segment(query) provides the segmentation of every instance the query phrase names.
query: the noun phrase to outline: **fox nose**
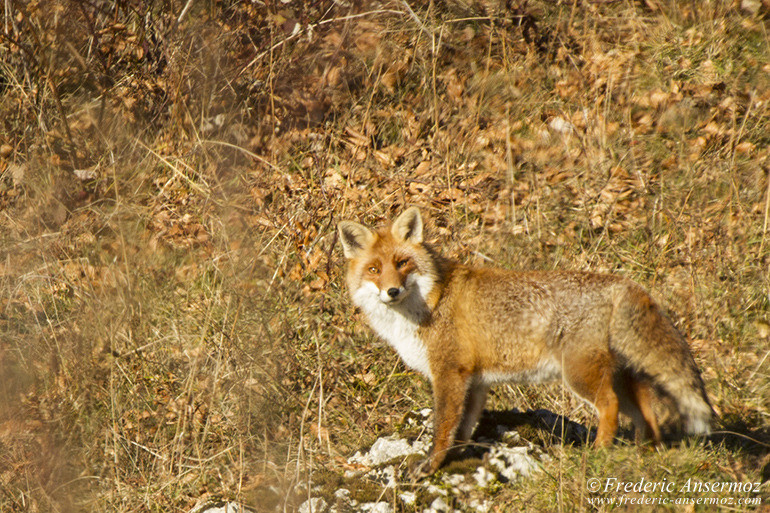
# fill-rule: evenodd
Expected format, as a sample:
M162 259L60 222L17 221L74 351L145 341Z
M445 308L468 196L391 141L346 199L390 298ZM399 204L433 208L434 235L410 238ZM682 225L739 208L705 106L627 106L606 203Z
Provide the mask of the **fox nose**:
M398 296L400 292L399 288L394 287L387 289L387 293L390 298L394 299Z

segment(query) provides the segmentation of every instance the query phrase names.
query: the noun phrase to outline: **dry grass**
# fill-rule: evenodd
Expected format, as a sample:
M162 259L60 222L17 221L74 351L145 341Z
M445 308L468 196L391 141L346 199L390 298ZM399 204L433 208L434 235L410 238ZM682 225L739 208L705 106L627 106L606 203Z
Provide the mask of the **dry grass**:
M293 508L308 496L308 482L334 491L348 455L400 427L405 414L430 404L430 391L370 332L345 296L334 225L344 218L376 223L409 205L420 205L430 218L430 231L445 253L466 261L520 268L590 269L623 273L651 289L689 338L721 422L711 444L684 443L653 454L622 442L610 451L546 444L553 459L540 477L492 491L501 510L605 510L588 502L584 484L591 476L749 481L768 479L770 184L770 51L766 3L754 14L728 2L527 3L491 23L483 4L388 2L190 3L170 0L158 4L58 2L15 4L0 36L0 509L4 511L186 511L208 499L242 500L259 511ZM594 415L556 386L498 389L491 408L545 408L591 426Z

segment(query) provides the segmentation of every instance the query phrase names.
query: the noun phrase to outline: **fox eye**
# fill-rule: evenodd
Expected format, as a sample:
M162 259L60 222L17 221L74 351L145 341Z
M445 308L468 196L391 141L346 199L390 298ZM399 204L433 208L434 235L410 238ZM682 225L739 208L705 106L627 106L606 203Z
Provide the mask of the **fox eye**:
M396 268L399 269L403 268L404 267L409 263L409 259L401 259L396 262Z
M379 274L379 268L375 266L371 266L370 268L369 266L368 272L371 274Z

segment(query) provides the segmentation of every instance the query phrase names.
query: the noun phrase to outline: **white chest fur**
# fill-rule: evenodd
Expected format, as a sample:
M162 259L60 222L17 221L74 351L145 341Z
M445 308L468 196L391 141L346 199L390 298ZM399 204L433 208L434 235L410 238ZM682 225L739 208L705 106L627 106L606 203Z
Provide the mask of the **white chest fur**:
M353 295L353 300L366 314L370 324L377 334L394 347L406 365L432 379L426 346L418 336L419 321L427 315L427 308L421 295L416 289L400 303L396 305L385 304L379 298L379 291L374 283L365 281Z

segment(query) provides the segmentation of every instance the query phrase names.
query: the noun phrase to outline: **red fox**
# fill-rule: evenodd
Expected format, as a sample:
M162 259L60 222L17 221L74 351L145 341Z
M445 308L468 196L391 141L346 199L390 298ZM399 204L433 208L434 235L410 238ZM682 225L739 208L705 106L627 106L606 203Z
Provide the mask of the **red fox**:
M652 408L653 386L672 398L690 434L709 434L712 411L702 379L684 338L641 286L621 277L583 272L518 272L499 269L474 268L442 257L423 241L423 223L419 210L415 206L402 213L389 228L373 231L356 222L344 221L337 226L348 265L347 281L352 300L365 313L373 330L395 348L406 365L426 376L432 383L434 399L434 440L430 455L416 472L417 477L436 472L455 442L465 442L470 438L481 413L490 386L503 382L534 383L559 379L576 394L597 408L599 418L595 446L607 446L614 441L620 411L632 419L638 436L660 442L660 431Z

